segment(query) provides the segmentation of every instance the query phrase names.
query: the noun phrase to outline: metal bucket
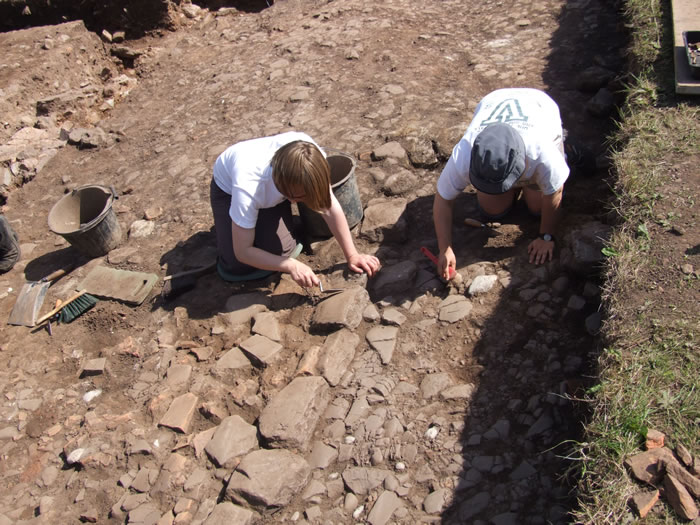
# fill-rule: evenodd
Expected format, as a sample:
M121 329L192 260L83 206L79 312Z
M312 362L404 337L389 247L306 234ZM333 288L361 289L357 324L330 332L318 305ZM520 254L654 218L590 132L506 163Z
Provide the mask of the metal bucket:
M349 228L356 226L363 218L363 209L355 175L356 162L352 156L339 150L328 148L323 148L330 168L331 189L339 202L346 218ZM300 216L306 233L312 237L330 237L332 234L321 214L312 210L299 201L298 206Z
M116 194L114 189L98 185L87 185L76 189L62 197L52 208L48 217L48 224L51 231L63 237L80 252L91 257L98 257L106 254L120 244L122 235L121 228L112 207Z

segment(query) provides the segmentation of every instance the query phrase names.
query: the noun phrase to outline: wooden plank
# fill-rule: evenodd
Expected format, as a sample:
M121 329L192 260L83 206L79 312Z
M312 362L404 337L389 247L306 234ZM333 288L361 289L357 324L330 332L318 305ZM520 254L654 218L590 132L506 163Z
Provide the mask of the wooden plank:
M683 31L700 31L700 2L697 0L672 0L672 4L674 39L674 48L675 82L676 92L680 94L700 95L700 80L693 77L688 62L683 37Z

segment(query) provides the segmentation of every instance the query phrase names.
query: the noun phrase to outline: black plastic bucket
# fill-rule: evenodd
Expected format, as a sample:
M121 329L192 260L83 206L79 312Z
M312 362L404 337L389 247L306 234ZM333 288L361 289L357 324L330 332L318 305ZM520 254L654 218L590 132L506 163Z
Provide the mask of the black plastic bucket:
M122 235L121 228L112 207L116 195L114 189L98 185L88 185L76 189L62 197L52 208L48 217L48 224L51 231L63 237L80 252L91 257L98 257L106 254L120 244Z
M354 158L348 154L341 151L329 148L323 148L330 168L331 189L340 204L350 228L355 226L363 219L363 210L360 195L355 176L356 163ZM321 214L310 209L302 203L298 203L299 213L306 233L312 237L330 237L332 234Z

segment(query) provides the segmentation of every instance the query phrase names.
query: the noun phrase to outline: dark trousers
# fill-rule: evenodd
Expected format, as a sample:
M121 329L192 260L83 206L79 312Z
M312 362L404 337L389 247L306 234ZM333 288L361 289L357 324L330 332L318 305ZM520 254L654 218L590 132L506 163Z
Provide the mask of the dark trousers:
M289 255L296 246L296 241L292 233L292 218L291 203L286 200L274 207L259 210L255 231L254 246L276 255ZM232 196L220 189L212 178L210 189L210 198L214 219L217 243L217 252L220 264L228 271L233 274L242 275L253 272L257 268L241 263L235 256L232 235L232 221L229 214Z

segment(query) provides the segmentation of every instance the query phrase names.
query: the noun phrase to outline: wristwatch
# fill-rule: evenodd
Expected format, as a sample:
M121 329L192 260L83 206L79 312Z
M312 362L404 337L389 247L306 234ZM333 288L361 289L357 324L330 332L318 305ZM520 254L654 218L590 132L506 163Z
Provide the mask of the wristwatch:
M540 233L538 237L548 242L555 242L555 237L548 233Z

